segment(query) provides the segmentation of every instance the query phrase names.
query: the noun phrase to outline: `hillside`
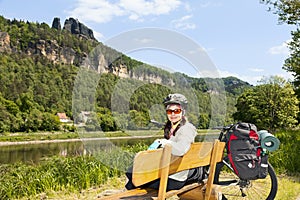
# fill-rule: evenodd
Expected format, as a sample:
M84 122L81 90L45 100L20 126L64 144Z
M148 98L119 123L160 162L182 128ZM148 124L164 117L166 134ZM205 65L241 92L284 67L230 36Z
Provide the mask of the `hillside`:
M213 108L217 115L225 115L230 122L231 114L234 110L235 97L251 85L234 77L220 79L200 78L194 78L178 73L173 74L161 69L133 59L103 44L95 39L92 30L73 18L66 19L62 27L59 17L54 19L51 27L44 23L38 23L10 20L0 17L0 86L0 102L1 110L0 121L1 125L0 132L6 132L48 130L57 130L61 128L56 113L64 112L76 123L80 123L84 120L79 116L84 111L93 111L84 122L88 130L113 130L124 129L149 128L149 119L155 117L160 120L164 120L164 114L155 111L153 105L160 104L165 95L174 90L181 90L191 96L190 90L196 98L191 107L192 112L190 118L200 129L208 126L212 113L212 108L210 99L213 95L217 97L222 95L215 92L224 84L227 100L227 113L218 112L218 108ZM117 108L119 112L113 113L116 100L130 105ZM207 82L215 82L215 89L208 89ZM116 88L121 82L123 88L116 94ZM74 88L74 81L78 81L78 77L82 81ZM86 67L83 74L81 66ZM91 58L90 51L95 52ZM79 71L82 76L77 75ZM215 123L225 123L221 121ZM93 64L88 63L92 60Z

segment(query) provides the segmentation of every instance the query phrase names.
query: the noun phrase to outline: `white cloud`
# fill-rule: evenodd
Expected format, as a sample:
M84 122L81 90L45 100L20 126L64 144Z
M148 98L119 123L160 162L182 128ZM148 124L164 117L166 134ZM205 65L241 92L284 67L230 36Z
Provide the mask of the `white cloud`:
M93 31L95 38L100 41L103 40L104 37L103 34L102 34L99 32Z
M259 83L259 81L261 81L263 77L276 76L278 76L283 78L286 80L293 80L293 78L292 74L287 72L283 70L282 71L281 73L274 74L270 74L266 73L257 75L241 75L237 73L230 73L232 72L218 70L219 73L219 77L227 77L232 76L240 79L246 82L247 82L252 85L258 85ZM264 69L263 71L265 71Z
M171 11L177 8L181 3L179 0L155 0L151 1L141 0L120 0L119 5L121 7L129 13L131 14L135 14L139 16L156 15L167 14Z
M69 11L69 14L74 17L84 21L90 21L99 23L103 23L111 21L115 17L122 16L127 17L131 20L139 20L141 21L143 17L152 15L156 16L160 15L167 14L176 9L182 4L180 0L120 0L113 3L107 0L77 0L76 6L73 10Z
M289 50L287 46L287 43L290 41L285 41L287 42L283 42L281 45L272 47L268 50L268 54L269 53L273 55L277 55L280 54L287 55L289 54Z
M121 16L125 14L124 10L119 7L118 5L109 3L108 1L104 0L77 0L76 4L76 8L69 12L70 15L76 18L79 18L84 21L91 21L99 23L104 23L110 21L113 17L117 16Z
M257 68L249 68L250 71L255 72L263 72L264 70L265 69Z
M183 16L182 18L174 20L171 22L173 26L177 29L184 30L191 29L195 29L196 27L197 26L193 23L189 22L189 19L193 18L192 17L192 15L185 15L187 16Z

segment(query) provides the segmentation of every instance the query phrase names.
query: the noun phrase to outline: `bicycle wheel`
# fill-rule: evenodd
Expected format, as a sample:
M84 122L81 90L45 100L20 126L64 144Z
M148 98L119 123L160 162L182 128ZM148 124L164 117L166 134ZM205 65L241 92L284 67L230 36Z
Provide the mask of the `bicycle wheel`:
M267 177L263 179L251 180L242 180L229 168L231 167L226 165L222 162L217 164L214 180L214 183L221 186L223 197L223 199L233 200L237 199L250 200L273 200L276 196L278 184L276 175L273 167L269 164Z

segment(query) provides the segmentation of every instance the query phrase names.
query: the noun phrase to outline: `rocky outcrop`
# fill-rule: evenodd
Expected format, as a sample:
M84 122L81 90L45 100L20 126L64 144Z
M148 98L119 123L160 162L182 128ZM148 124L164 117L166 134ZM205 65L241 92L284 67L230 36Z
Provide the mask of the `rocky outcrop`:
M69 31L71 34L78 35L87 39L91 39L96 40L93 34L93 31L83 24L76 19L72 18L70 18L65 20L63 29ZM54 29L61 30L61 25L60 18L56 17L53 20L52 24L52 28Z
M116 66L113 66L108 62L103 54L98 54L100 55L93 55L93 59L95 60L91 61L93 64L90 63L88 59L83 60L82 65L83 66L89 69L92 69L96 71L100 74L107 73L111 73L121 78L129 78L142 81L144 82L160 84L174 86L175 84L174 80L173 80L169 78L164 78L159 75L160 74L151 73L153 74L148 74L141 72L135 72L128 69L128 68L129 67L124 64L120 64Z
M61 26L60 19L61 18L55 17L52 23L52 28L59 30L61 30Z
M10 37L8 33L6 32L0 32L0 52L11 52L10 41Z
M81 55L78 55L75 50L69 47L64 46L64 47L59 46L56 40L51 40L47 41L43 40L39 40L38 42L29 44L27 49L26 52L27 55L40 55L46 57L46 58L54 63L58 63L71 65L75 65L79 66L82 63L86 56L85 54Z
M72 33L73 34L83 36L87 38L87 39L91 39L96 40L93 34L93 31L83 24L76 19L72 18L68 18L70 19L65 20L64 27L62 28Z

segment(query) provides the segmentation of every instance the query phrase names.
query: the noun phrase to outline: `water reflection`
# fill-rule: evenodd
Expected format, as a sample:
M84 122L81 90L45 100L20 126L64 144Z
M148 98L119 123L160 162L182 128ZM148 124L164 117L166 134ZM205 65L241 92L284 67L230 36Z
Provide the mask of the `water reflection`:
M101 151L110 149L116 147L127 145L132 145L138 142L143 142L146 144L150 144L153 140L153 138L149 138L145 139L121 139L99 140L68 142L47 143L39 144L24 144L18 145L0 146L0 164L21 162L28 163L37 163L41 160L48 157L55 156L77 156L91 154L96 152L94 151Z

